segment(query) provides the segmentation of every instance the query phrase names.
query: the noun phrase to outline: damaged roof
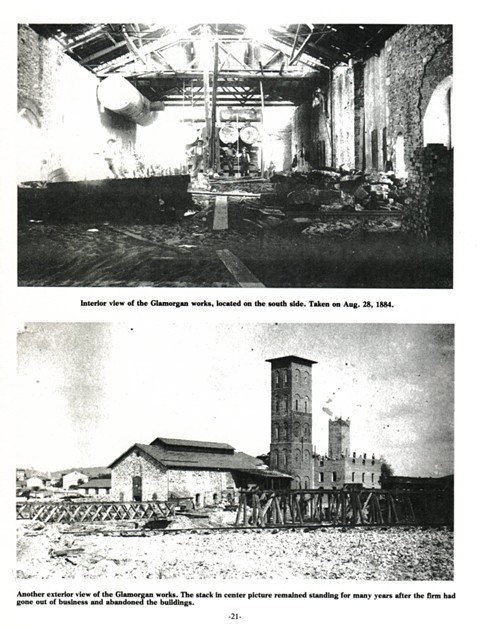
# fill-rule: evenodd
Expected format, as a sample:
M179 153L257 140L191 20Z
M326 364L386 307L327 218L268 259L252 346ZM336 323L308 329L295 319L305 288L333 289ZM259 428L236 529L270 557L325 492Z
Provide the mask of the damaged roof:
M203 97L203 82L205 69L216 76L215 95L218 106L257 106L300 104L328 79L329 71L341 64L362 62L379 52L387 39L400 29L402 25L387 24L282 24L267 26L256 24L179 24L105 23L101 24L29 24L39 35L56 40L67 55L100 78L118 73L131 81L145 97L152 101L161 101L170 106L200 105Z

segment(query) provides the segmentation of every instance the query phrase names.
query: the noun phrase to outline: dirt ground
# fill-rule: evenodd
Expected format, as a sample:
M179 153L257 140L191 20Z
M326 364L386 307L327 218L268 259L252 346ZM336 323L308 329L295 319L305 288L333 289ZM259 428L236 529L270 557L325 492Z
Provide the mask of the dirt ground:
M17 529L17 578L88 578L207 579L246 579L250 578L283 579L303 578L307 579L390 580L453 580L453 532L447 529L393 528L366 529L327 528L315 529L302 528L291 530L262 529L217 531L210 526L228 523L222 514L209 520L178 517L169 526L171 532L143 529L134 523L82 524L69 525L19 521Z
M225 231L212 231L211 224L213 214L210 210L171 224L54 224L29 222L18 225L18 285L23 286L64 286L119 287L140 286L163 287L238 287L238 283L219 259L216 251L227 249L236 255L262 284L268 287L383 288L448 288L452 286L452 247L446 243L417 241L400 232L386 233L373 233L344 222L346 227L335 233L305 233L305 224L288 221L275 228L244 218L242 213L230 210L229 229Z

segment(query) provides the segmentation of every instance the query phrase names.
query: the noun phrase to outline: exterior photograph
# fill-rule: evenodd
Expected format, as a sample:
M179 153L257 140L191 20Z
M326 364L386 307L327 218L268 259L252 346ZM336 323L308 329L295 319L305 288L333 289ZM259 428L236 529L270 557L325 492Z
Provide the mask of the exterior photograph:
M245 23L147 24L142 23L62 24L18 24L17 122L18 248L18 286L286 287L453 288L453 160L452 111L453 65L452 26L448 24L274 24Z
M284 578L368 580L453 580L453 534L454 330L452 325L351 324L145 325L138 329L127 324L93 323L27 323L18 330L18 399L17 496L17 578L123 577L128 578Z

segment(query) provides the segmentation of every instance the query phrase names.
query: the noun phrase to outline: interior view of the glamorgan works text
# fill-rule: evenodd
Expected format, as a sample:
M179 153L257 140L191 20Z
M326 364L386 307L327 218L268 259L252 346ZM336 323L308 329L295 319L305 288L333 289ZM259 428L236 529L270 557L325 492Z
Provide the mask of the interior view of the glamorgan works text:
M18 178L19 221L18 280L21 285L280 287L452 287L452 193L453 141L451 129L452 64L452 26L445 25L319 24L169 24L31 24L18 26Z

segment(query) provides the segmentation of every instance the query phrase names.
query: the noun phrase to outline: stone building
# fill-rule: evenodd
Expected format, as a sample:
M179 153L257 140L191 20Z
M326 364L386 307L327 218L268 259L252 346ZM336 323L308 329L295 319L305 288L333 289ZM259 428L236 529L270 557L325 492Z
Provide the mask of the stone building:
M236 452L229 444L165 438L157 438L148 445L134 444L111 464L112 476L111 498L115 500L136 501L158 500L165 501L178 497L191 498L197 507L212 505L223 500L234 502L237 489L252 486L263 488L287 488L292 480L288 475L267 468L261 460L240 452Z

